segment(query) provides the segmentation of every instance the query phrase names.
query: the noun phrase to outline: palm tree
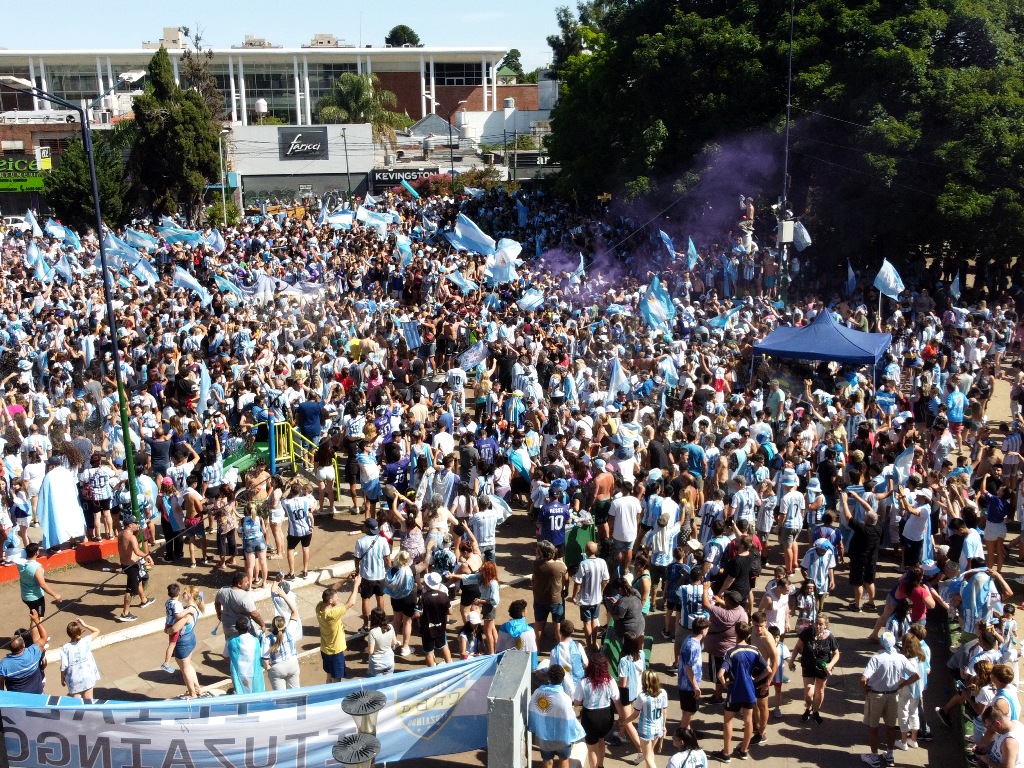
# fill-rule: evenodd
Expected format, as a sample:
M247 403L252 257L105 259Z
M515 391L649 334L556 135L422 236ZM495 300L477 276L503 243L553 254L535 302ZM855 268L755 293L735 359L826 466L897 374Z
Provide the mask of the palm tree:
M347 72L335 79L330 93L317 101L315 108L317 119L320 123L371 123L374 142L382 145L393 147L396 141L396 128L404 127L409 118L388 108L397 105L397 98L394 93L379 87L376 75L363 75Z

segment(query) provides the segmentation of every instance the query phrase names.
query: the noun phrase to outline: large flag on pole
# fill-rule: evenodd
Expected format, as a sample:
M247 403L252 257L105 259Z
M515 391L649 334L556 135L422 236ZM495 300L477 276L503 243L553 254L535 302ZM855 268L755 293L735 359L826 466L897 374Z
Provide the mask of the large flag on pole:
M193 292L200 296L204 306L209 305L212 300L212 296L198 281L193 275L180 267L176 267L173 283L175 287L181 287Z
M157 239L151 235L130 228L126 228L123 240L134 248L143 249L151 253L155 251L157 247Z
M582 253L581 252L579 265L577 268L570 276L570 283L579 283L586 274L584 260Z
M688 244L687 252L688 262L688 269L692 271L696 267L699 257L696 247L691 237L688 237Z
M517 223L519 227L526 227L529 217L529 208L523 203L521 199L517 198L516 199Z
M852 295L856 287L856 275L848 258L848 268L846 292L847 296Z
M950 286L950 293L955 300L959 300L961 293L960 272L959 269Z
M676 315L676 310L667 292L661 284L659 277L655 274L639 306L640 314L651 328L660 331L667 331L671 329L672 321Z
M39 226L37 221L31 209L27 209L24 217L26 221L31 227L32 237L42 237L43 233Z
M468 250L483 255L494 255L496 251L496 245L495 240L482 231L475 223L464 214L460 213L457 220L454 231L455 238L452 242L458 247L464 247Z
M623 371L618 358L615 358L612 363L608 392L605 401L606 406L615 402L620 391L628 394L630 390L628 378Z
M898 300L899 295L904 289L904 284L899 274L890 262L885 258L881 267L874 281L873 286L883 294L894 300Z
M659 234L668 252L670 260L674 261L676 254L672 240L668 234L663 231L659 230Z

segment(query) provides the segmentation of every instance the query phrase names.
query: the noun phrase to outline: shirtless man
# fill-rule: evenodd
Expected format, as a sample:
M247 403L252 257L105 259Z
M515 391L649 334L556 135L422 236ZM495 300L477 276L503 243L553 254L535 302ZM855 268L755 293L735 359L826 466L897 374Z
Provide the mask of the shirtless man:
M769 718L769 695L773 678L779 665L778 650L776 642L770 632L766 614L762 610L752 614L751 619L752 629L750 642L758 651L769 667L769 674L756 689L756 702L753 715L754 725L754 735L750 743L755 744L764 743L767 739L766 731Z
M118 551L121 568L128 579L123 601L122 612L116 619L121 622L132 622L139 618L130 612L132 598L137 594L140 600L140 607L145 608L155 603L155 599L146 597L143 585L143 578L140 572L140 563L144 562L147 567L153 567L153 559L141 549L138 541L139 521L131 514L123 516L123 528L118 537Z

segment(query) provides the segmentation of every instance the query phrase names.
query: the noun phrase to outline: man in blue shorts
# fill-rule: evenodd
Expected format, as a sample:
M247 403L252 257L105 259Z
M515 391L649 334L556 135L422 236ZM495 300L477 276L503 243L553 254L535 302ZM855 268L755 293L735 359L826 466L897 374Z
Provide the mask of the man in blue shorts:
M712 754L720 762L729 763L732 757L748 760L748 752L753 733L753 710L756 703L756 688L770 677L771 670L756 648L748 643L751 633L750 622L741 622L736 627L737 645L727 651L718 674L718 682L726 688L724 723L723 750ZM744 733L741 745L730 754L733 727L732 722L737 713L742 716L744 727Z

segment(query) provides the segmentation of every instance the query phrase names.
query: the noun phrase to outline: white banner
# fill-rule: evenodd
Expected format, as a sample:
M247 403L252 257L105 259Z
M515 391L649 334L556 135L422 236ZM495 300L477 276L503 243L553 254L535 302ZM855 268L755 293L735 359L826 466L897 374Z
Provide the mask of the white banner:
M10 767L65 766L72 768L261 768L275 766L318 768L338 765L331 752L339 737L356 732L354 720L340 709L343 697L359 689L380 690L388 699L378 718L377 736L383 746L377 764L484 749L487 737L487 694L499 657L487 656L466 661L393 675L283 691L185 701L122 702L102 701L86 705L80 700L19 693L0 693L0 706Z

